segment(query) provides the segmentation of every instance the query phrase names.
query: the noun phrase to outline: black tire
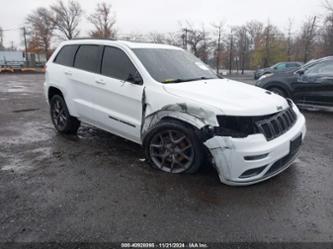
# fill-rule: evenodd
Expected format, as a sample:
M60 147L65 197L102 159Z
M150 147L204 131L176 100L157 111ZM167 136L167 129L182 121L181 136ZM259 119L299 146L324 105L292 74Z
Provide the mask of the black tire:
M285 91L282 89L278 87L272 87L268 89L268 90L281 96L285 98L286 98L288 97Z
M196 134L194 128L181 122L175 121L163 121L154 127L145 138L143 143L147 162L154 168L156 168L165 172L177 174L186 173L192 174L198 171L205 159L205 150L203 145ZM162 142L163 138L165 141L167 138L165 134L168 133L170 136L170 130L173 137L173 142L179 141L175 146L174 148L168 148L169 143ZM161 144L157 146L161 146L161 148L156 148L156 142L157 136L161 140ZM167 164L169 159L170 167L167 166L163 167L163 163ZM163 151L163 156L155 151L155 149L159 152ZM173 154L166 158L167 153ZM182 168L179 163L185 164ZM182 140L179 140L183 137L187 137ZM156 152L158 156L152 154ZM156 159L161 157L161 160ZM189 157L192 160L188 160ZM179 165L175 167L173 165ZM173 152L168 151L169 149ZM175 164L174 161L178 162Z
M80 126L80 121L76 118L71 116L69 112L66 104L65 101L62 96L58 95L55 95L51 98L50 103L50 111L51 119L57 131L64 134L76 134L78 129Z

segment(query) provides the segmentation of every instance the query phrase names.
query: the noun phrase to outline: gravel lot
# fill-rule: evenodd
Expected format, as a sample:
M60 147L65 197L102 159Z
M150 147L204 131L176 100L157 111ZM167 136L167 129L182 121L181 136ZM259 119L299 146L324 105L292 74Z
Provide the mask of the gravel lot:
M218 242L222 241L329 242L333 241L333 114L327 113L306 112L308 134L299 159L284 173L266 182L250 187L229 187L220 183L214 169L208 168L194 175L168 175L150 168L146 163L142 162L143 152L140 146L94 128L86 126L80 128L78 136L61 136L55 132L49 118L48 107L44 99L42 88L43 75L0 75L0 242L92 241L97 242L120 241L191 241Z

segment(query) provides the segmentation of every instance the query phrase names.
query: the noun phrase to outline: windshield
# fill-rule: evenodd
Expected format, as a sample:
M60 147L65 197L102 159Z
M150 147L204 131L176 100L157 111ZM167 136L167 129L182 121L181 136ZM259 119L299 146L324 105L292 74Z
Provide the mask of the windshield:
M204 79L216 79L218 78L212 70L205 64L197 58L191 54L183 50L173 49L166 49L144 48L137 49L133 49L134 52L143 64L152 77L157 81L163 83L177 83L197 80Z
M269 68L273 69L279 66L281 63L276 63L278 64L275 64Z

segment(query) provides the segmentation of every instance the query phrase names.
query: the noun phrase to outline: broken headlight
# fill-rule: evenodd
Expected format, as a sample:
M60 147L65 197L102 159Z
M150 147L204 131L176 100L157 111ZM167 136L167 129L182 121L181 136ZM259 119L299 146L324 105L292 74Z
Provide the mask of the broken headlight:
M219 115L221 116L217 116L219 127L215 127L215 134L219 136L228 136L236 138L243 138L248 136L249 135L253 134L258 133L254 120L252 117L247 117L229 116L225 116Z

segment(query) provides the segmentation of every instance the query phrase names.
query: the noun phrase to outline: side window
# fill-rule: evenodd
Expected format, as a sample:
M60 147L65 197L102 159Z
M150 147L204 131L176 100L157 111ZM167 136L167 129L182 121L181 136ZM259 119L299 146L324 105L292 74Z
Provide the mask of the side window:
M282 70L286 68L286 64L282 63L280 65L279 63L276 67L277 70Z
M285 66L288 68L293 68L301 66L300 65L296 63L289 63Z
M78 48L78 45L67 45L62 48L57 55L54 61L54 63L60 64L65 66L69 66L71 67L73 66L74 58L76 52Z
M101 72L103 75L121 80L133 82L135 81L134 77L138 77L138 72L126 54L121 50L117 48L111 47L106 46L104 50Z
M323 62L313 66L314 67L310 67L306 72L306 75L314 75L318 74L333 75L333 61L329 61L327 62Z
M81 45L78 50L76 54L74 65L74 67L80 69L95 73L99 73L100 57L100 47L96 45Z

